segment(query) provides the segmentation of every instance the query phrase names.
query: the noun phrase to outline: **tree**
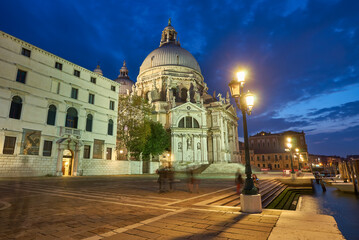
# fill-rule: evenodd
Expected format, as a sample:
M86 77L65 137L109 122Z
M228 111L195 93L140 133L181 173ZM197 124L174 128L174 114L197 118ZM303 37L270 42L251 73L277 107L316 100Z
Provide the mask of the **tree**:
M145 122L149 121L152 110L153 110L151 106L146 100L139 96L134 95L130 96L121 96L120 94L119 99L118 109L117 146L117 150L123 149L127 149L127 151L132 153L137 159L142 150L143 151L147 139L150 133L150 126Z
M153 155L157 155L161 154L167 149L169 149L170 145L170 136L169 132L165 130L161 123L152 121L150 120L151 121L147 121L147 123L150 127L150 134L147 138L145 146L144 145L143 155L147 157L151 154Z

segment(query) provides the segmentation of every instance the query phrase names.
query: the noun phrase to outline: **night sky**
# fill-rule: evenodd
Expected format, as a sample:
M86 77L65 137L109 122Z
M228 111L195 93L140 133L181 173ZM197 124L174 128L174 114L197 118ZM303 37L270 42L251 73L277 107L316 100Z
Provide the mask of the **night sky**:
M248 119L249 135L262 131L278 132L288 130L305 131L309 152L313 154L336 155L359 154L359 1L355 0L288 0L266 1L262 0L234 1L229 0L215 1L131 1L107 0L61 1L57 0L45 1L21 1L13 0L1 2L0 29L5 32L88 69L93 70L99 61L105 77L116 79L124 59L126 60L131 79L135 81L142 62L151 51L159 46L161 33L170 16L181 42L181 46L191 52L198 61L211 95L214 90L218 93L226 94L235 69L241 65L249 70L248 82L245 87L256 94L257 101L252 114ZM242 136L242 123L238 134Z

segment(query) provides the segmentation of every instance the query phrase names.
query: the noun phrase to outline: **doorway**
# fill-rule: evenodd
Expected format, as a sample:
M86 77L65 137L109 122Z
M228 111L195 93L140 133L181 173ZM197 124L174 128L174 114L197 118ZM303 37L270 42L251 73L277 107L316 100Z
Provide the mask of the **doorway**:
M68 149L63 151L62 168L63 177L64 176L71 176L72 174L73 156L72 150L68 150Z

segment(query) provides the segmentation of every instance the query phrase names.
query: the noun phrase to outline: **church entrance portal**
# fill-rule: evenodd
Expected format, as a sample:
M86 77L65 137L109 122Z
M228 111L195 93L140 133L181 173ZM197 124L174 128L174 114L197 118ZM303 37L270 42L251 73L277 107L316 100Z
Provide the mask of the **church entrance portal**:
M65 150L63 151L62 168L62 172L63 176L71 176L72 174L73 156L73 154L71 150Z

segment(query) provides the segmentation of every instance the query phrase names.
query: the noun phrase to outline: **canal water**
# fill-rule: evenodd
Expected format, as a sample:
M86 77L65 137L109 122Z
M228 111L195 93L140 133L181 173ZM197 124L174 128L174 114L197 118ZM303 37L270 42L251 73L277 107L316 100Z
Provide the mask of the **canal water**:
M320 185L314 182L313 186L315 191L312 199L313 203L318 208L317 213L322 214L332 215L335 219L337 223L340 230L346 239L350 240L359 239L359 196L352 193L346 193L338 191L335 187L326 186L327 191L324 193Z

